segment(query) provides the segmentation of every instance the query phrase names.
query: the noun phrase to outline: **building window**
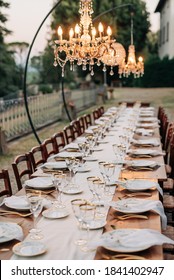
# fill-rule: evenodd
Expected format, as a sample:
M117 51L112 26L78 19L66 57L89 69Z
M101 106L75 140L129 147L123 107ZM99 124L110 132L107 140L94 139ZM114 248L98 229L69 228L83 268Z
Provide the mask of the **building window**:
M163 28L163 32L162 37L163 37L162 40L163 45L165 42L165 25Z
M169 22L167 22L166 31L166 40L168 43L169 39Z

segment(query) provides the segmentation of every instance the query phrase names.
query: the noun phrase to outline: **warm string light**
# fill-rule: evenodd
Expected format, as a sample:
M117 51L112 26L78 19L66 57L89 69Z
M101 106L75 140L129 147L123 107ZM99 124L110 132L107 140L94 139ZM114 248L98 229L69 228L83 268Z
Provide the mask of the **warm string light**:
M98 66L103 65L103 71L106 71L106 66L111 66L110 75L114 75L113 67L117 65L121 65L125 60L126 54L124 47L120 44L115 42L115 40L111 38L112 30L109 25L106 30L106 34L104 34L104 28L102 23L100 22L98 26L98 35L95 27L93 27L92 19L93 9L92 4L92 0L80 0L80 6L79 10L80 18L80 23L75 25L75 28L70 28L69 35L69 40L63 39L63 30L60 25L57 32L58 36L58 40L55 41L54 56L54 66L60 65L62 69L62 76L64 76L64 70L65 66L68 61L70 62L70 69L74 71L74 63L76 62L78 66L82 65L82 70L87 70L87 64L92 77L94 74L94 63Z

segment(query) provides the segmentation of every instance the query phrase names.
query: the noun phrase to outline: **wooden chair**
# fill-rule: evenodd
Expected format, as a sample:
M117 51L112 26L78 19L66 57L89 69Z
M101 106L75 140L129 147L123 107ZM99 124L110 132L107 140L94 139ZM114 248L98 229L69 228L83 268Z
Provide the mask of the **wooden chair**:
M42 142L41 146L43 146L44 157L46 160L52 155L56 154L56 149L54 147L53 139L52 138L48 138L46 139Z
M100 114L98 109L94 109L96 110L93 110L92 114L93 118L93 122L94 121L100 117Z
M47 159L46 157L45 150L43 146L44 145L39 145L34 147L30 150L29 155L32 165L33 171L37 171L35 170L41 165L45 163Z
M82 133L81 131L80 124L78 120L74 120L72 121L71 121L70 125L72 126L74 135L75 138L79 137Z
M63 129L66 141L66 144L68 144L75 140L74 131L73 130L73 126L71 125L67 125L69 126L65 126L64 129Z
M77 120L79 123L80 128L82 135L84 133L86 128L85 123L84 116L80 116L82 117L77 118Z
M18 190L22 189L24 181L27 179L31 179L30 178L33 172L33 170L30 155L29 157L29 153L25 153L27 154L24 154L17 156L12 164L12 166L16 180Z
M168 227L164 230L162 230L162 234L163 234L173 240L174 240L174 227L172 226L166 226ZM164 244L163 247L163 252L166 253L170 253L174 254L174 245L170 244Z
M63 149L66 143L65 144L65 139L63 131L59 131L61 132L58 132L54 134L53 134L52 138L54 150L56 153L59 153L61 149Z
M91 124L92 126L92 118L90 114L85 114L84 117L85 125L87 129Z
M99 113L99 117L101 117L104 113L104 106L100 106L98 109Z
M11 196L12 194L11 182L10 181L9 174L8 170L4 169L6 170L2 169L4 170L0 171L0 182L3 184L0 184L1 186L0 197L7 196Z

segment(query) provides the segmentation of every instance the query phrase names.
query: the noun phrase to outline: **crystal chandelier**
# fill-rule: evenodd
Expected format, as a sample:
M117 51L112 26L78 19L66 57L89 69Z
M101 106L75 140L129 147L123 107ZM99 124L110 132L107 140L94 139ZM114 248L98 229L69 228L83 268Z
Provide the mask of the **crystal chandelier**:
M141 56L138 58L138 62L136 62L135 49L135 47L133 43L133 21L132 12L131 15L131 45L129 45L128 54L127 64L125 61L122 61L122 62L119 66L118 72L120 77L127 77L132 73L134 76L134 78L138 78L142 76L143 76L144 72L144 66L143 59Z
M110 75L114 74L113 70L113 66L122 65L125 60L126 54L124 47L120 44L115 42L117 41L111 38L112 30L110 26L107 27L106 34L104 34L104 28L101 22L99 23L98 28L98 36L97 31L92 22L93 7L92 6L92 0L80 0L80 6L79 10L80 18L80 23L75 25L75 28L70 28L69 35L69 39L67 40L63 38L63 30L61 26L59 26L57 32L59 40L55 40L54 55L54 67L59 65L62 69L62 76L64 76L64 71L66 63L69 61L70 65L70 70L74 70L75 62L78 66L82 66L82 70L86 71L88 66L91 75L94 76L94 65L101 66L99 65L103 64L103 71L107 71L106 66L110 66Z

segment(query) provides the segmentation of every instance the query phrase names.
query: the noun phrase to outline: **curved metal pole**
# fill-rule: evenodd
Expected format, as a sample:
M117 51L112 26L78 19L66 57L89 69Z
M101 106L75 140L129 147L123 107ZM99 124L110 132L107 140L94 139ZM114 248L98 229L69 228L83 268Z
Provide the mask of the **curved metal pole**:
M118 8L121 8L127 6L132 6L132 4L130 3L126 4L124 4L115 6L110 9L109 9L106 11L102 13L101 13L93 19L93 23L95 21L102 16Z
M71 123L72 119L69 113L66 102L65 98L64 89L64 77L62 77L61 83L62 93L62 97L64 105L65 110L68 118Z
M44 23L48 17L56 7L60 4L62 0L59 0L56 4L49 12L43 20L38 29L37 30L36 34L35 34L29 49L26 61L24 73L24 82L23 87L24 101L27 114L29 122L36 139L37 139L38 143L41 144L41 142L38 135L37 134L34 126L32 120L29 110L28 106L27 93L27 88L26 84L27 76L28 64L30 56L31 51L34 43L39 32Z

